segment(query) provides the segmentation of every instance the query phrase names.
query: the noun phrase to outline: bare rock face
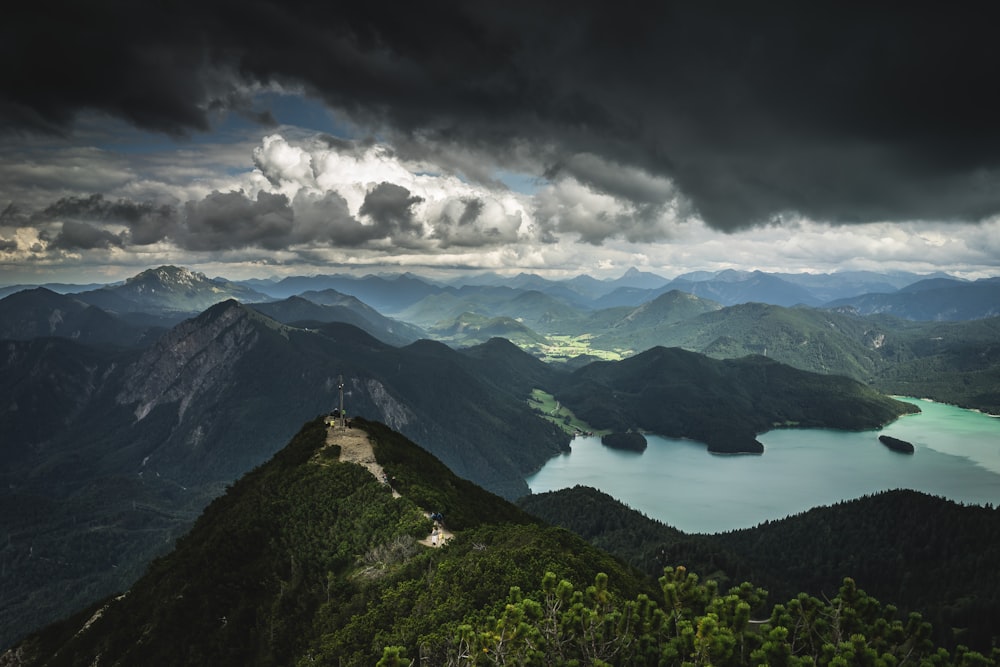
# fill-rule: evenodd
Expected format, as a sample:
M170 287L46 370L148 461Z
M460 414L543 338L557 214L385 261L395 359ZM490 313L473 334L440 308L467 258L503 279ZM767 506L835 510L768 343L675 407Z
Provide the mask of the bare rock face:
M199 397L215 390L220 380L228 376L232 366L258 342L260 334L249 311L235 302L227 302L196 318L183 322L162 338L126 370L126 380L116 398L120 405L135 405L134 415L139 422L159 405L179 402L178 417L182 418L188 406Z
M405 426L416 420L412 411L392 396L378 380L371 378L364 381L364 388L381 414L381 421L395 430L403 430Z

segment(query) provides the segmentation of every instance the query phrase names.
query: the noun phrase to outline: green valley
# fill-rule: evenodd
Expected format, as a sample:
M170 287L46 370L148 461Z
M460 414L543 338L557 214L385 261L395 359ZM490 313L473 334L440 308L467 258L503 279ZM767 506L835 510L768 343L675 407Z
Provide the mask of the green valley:
M609 431L597 431L587 423L577 418L573 412L563 405L552 395L537 388L532 390L529 405L546 419L564 430L571 435L575 435L579 433L591 433L601 435Z

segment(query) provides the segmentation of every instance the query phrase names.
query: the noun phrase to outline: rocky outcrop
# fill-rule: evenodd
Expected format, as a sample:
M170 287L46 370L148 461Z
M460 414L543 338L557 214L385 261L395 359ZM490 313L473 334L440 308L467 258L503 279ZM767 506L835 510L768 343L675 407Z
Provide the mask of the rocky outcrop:
M382 383L375 379L371 378L364 381L364 388L381 414L381 420L393 429L402 431L410 423L414 420L415 416L410 409L397 400L387 391Z

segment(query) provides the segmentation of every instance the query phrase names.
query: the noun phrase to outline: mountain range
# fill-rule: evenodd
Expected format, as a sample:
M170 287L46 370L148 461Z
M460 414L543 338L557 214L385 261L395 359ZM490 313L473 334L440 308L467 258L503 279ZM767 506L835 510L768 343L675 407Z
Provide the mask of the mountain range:
M952 322L916 322L881 314L864 315L854 304L825 309L752 303L729 306L673 289L638 305L597 309L564 299L567 288L596 295L609 286L589 278L564 282L560 298L534 276L520 276L519 285L434 285L413 277L340 280L339 287L362 284L398 314L391 319L357 297L329 286L278 299L264 290L163 266L116 286L63 295L41 287L20 291L0 300L0 433L0 522L9 538L0 547L3 576L0 644L100 597L130 586L148 562L188 530L198 513L239 476L261 464L307 420L336 406L343 382L348 413L386 424L425 448L458 475L510 500L528 493L523 477L568 447L568 432L535 412L528 400L535 389L548 392L595 428L643 430L701 440L714 451L760 451L755 435L770 428L796 424L840 428L873 428L903 413L905 407L872 391L925 396L1000 413L1000 316ZM982 288L981 284L935 279L900 294ZM653 290L657 277L632 271L610 290ZM566 337L567 363L545 363L538 358ZM302 279L285 287L322 287L315 279ZM594 363L592 354L605 352L613 360Z
M50 283L42 286L58 293L85 294L84 301L115 312L130 312L140 303L139 310L196 313L225 298L234 298L246 303L279 300L329 289L357 298L383 314L396 317L431 297L450 295L459 300L477 296L481 301L495 301L499 293L540 292L571 308L589 311L628 306L636 307L674 289L727 306L753 302L784 306L838 307L850 304L863 314L883 312L911 320L963 320L997 316L1000 286L996 277L967 282L944 274L881 273L853 271L823 274L725 270L684 274L672 279L632 268L616 279L600 280L584 275L558 281L524 273L513 276L483 274L462 276L445 283L411 274L384 276L323 275L232 281L222 278L209 278L180 267L166 266L145 271L121 283L101 286ZM37 286L31 285L0 286L0 298ZM437 308L431 300L413 312ZM421 326L438 322L419 317ZM455 311L450 316L455 317L468 308ZM479 312L482 316L506 314ZM915 297L913 292L929 292Z

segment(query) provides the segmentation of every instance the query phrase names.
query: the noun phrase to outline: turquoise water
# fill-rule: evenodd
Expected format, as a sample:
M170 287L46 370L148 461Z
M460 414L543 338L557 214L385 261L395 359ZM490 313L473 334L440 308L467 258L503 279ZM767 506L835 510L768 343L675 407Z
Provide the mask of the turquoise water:
M919 399L903 398L921 407L922 414L903 417L880 431L848 432L820 429L777 430L758 436L765 448L764 455L710 455L702 443L647 435L649 447L641 454L603 448L598 437L575 438L571 453L554 458L526 481L535 493L580 485L595 487L653 518L687 532L707 533L738 529L879 491L901 488L913 489L968 504L1000 504L1000 419L975 412ZM878 434L888 434L915 444L914 455L893 452L877 441Z

